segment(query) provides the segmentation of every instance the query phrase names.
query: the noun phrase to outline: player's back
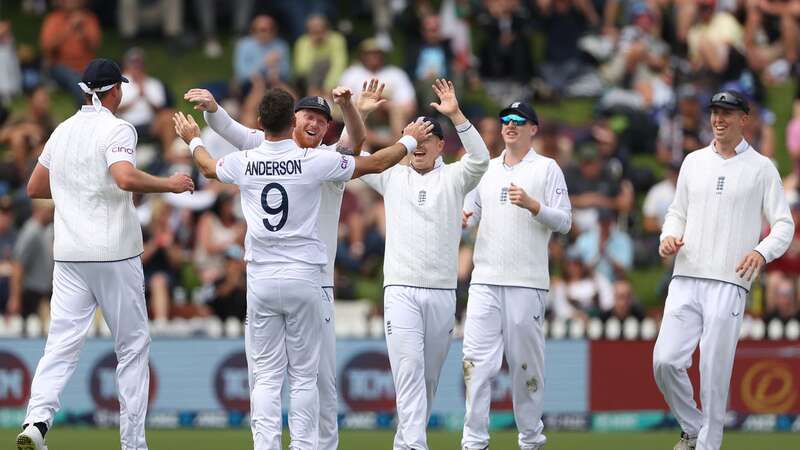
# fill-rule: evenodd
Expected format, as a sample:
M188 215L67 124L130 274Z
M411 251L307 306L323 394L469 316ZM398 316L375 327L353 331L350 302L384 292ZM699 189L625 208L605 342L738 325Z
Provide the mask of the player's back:
M143 251L140 227L133 205L131 193L119 188L109 172L110 156L119 152L132 155L135 151L135 130L132 125L116 117L105 108L96 111L90 106L84 106L80 111L57 127L46 144L43 157L49 170L51 193L56 206L54 257L60 261L111 261L125 259L138 255ZM133 137L124 145L120 145L115 138L121 131Z
M318 236L318 221L322 183L326 181L345 181L351 177L354 167L353 158L335 153L301 149L291 140L266 141L256 149L229 154L218 162L217 175L221 181L239 185L243 209L248 228L245 243L245 261L266 264L289 264L294 263L324 266L328 260L325 246Z

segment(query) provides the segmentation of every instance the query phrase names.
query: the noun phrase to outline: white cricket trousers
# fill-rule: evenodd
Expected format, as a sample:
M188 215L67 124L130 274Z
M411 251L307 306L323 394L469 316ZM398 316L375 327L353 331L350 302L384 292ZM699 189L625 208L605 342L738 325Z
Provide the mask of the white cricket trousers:
M247 315L245 346L250 375L251 401L251 425L255 450L281 450L282 417L281 390L287 370L290 396L289 424L291 450L316 450L318 442L319 399L317 385L317 375L320 356L321 300L323 295L319 280L320 268L285 268L281 266L247 263Z
M324 287L321 306L322 325L321 330L321 346L319 368L317 383L319 394L320 409L319 414L319 450L336 450L338 446L338 407L336 381L336 345L334 303L334 289L330 287Z
M544 363L545 340L542 325L544 321L546 291L532 288L472 284L469 289L463 345L463 366L466 391L466 410L462 441L463 449L485 449L489 444L489 417L491 397L491 383L501 368L504 351L509 368L514 415L518 431L518 446L523 450L539 448L547 441L543 433Z
M385 332L390 363L395 387L398 422L393 446L395 450L427 450L426 427L429 419L443 364L448 352L455 320L455 290L421 288L405 286L386 286L384 293L384 310Z
M113 262L55 262L53 276L53 293L51 301L51 317L46 345L32 381L31 394L24 423L44 422L51 428L54 414L60 409L59 397L75 369L87 333L93 322L95 310L99 306L112 334L118 362L116 371L120 408L120 437L122 450L138 450L147 449L145 438L145 419L147 410L149 386L149 348L150 342L147 311L144 293L144 279L141 260L139 256L125 260Z
M718 450L721 445L732 368L746 301L746 290L740 286L720 281L676 276L670 283L660 330L654 349L653 362L655 379L665 399L684 432L697 439L696 450ZM693 397L693 390L687 371L692 362L692 356L699 342L700 348L700 396L703 408L702 413L697 407Z

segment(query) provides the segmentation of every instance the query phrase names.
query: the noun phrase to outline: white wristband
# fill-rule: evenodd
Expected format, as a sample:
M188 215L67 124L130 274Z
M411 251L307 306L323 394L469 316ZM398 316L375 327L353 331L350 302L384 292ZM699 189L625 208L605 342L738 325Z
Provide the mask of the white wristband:
M192 155L193 155L195 151L198 146L204 146L204 144L201 138L199 137L195 137L190 141L189 146L190 151Z
M417 147L417 140L413 136L405 135L398 140L398 144L399 143L405 146L408 154L409 154L415 151Z

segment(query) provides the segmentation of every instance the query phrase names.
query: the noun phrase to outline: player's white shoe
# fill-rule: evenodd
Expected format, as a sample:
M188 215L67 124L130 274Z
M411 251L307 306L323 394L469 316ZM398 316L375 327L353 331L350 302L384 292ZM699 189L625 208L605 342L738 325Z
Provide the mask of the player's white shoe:
M47 450L44 438L38 428L31 424L30 424L17 436L16 445L17 450Z
M696 448L696 443L697 437L690 438L688 434L682 431L680 441L676 444L673 450L691 450Z

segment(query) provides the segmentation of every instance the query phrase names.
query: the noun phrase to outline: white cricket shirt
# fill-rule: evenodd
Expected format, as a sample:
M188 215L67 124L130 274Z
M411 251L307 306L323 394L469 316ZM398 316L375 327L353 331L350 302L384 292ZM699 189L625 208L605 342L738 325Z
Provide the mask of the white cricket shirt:
M531 148L521 162L513 166L504 164L506 149L498 157L491 160L487 171L477 188L467 198L464 209L474 213L471 220L479 223L474 254L474 267L471 283L535 288L549 290L548 245L552 232L567 233L571 226L571 207L563 173L555 160L539 155ZM508 198L508 189L512 183L522 188L529 195L541 203L540 213L535 216L528 210L512 204Z
M461 214L466 194L478 184L489 162L489 152L479 133L471 123L467 122L456 128L467 152L459 162L445 165L440 159L431 171L422 175L408 165L397 165L379 174L366 175L360 178L384 197L386 220L386 239L384 265L384 286L399 285L427 288L455 289L457 282L458 247L461 235Z
M135 157L137 134L132 125L116 117L106 107L96 111L93 106L83 106L78 112L58 126L48 140L38 162L49 169L50 188L55 205L54 226L54 260L65 262L102 262L123 260L137 256L143 252L141 227L132 200L132 193L119 189L108 168L115 163L127 162L136 165Z
M784 254L793 238L794 225L782 185L780 175L771 161L753 149L746 141L742 140L736 148L736 155L728 159L723 158L712 145L688 154L680 169L675 197L666 216L661 235L661 241L667 236L682 238L685 244L677 253L673 275L717 280L735 284L749 290L751 282L739 277L735 269L747 253L754 250L760 253L768 263ZM770 234L759 242L762 226L762 216L771 226Z
M319 236L326 247L328 261L321 273L321 286L326 287L334 287L334 265L336 256L340 210L345 183L333 181L323 183L319 211L318 228ZM204 117L210 128L239 150L243 150L257 147L266 140L263 131L248 128L233 120L223 108L219 107L216 113L204 112ZM321 145L313 150L336 152L337 146L333 145Z
M326 181L343 182L351 178L355 167L354 157L335 153L300 149L291 139L274 142L264 140L259 148L229 154L217 161L217 178L222 182L237 184L240 188L242 207L247 225L245 241L245 261L261 264L296 264L325 266L328 261L325 246L319 238L317 228L322 184Z

